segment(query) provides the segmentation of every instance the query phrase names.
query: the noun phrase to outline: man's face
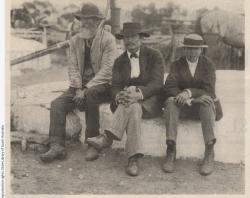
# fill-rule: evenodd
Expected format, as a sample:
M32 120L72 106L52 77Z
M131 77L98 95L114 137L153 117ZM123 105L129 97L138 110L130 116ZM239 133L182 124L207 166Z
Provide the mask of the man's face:
M93 18L81 18L80 22L81 26L80 31L80 35L84 38L88 38L93 37L95 32L97 28L98 27L99 21Z
M202 48L196 48L186 47L188 48L184 48L184 52L188 61L192 62L196 62L197 61L199 57L202 52Z
M140 38L139 34L135 34L135 35L128 36L124 36L124 43L125 47L129 52L133 53L137 52L141 45L141 36Z

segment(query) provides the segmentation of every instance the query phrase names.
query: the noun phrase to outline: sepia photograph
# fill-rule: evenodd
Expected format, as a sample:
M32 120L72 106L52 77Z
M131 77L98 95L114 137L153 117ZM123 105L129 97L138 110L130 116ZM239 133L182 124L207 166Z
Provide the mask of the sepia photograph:
M9 171L8 175L9 185L7 192L10 197L27 196L36 197L76 195L209 195L246 195L245 169L246 157L245 151L246 129L247 124L245 112L245 0L188 0L94 0L10 0L6 12L7 52L9 61L6 65L9 75L9 115L6 119L9 124L9 132L5 131L9 138Z

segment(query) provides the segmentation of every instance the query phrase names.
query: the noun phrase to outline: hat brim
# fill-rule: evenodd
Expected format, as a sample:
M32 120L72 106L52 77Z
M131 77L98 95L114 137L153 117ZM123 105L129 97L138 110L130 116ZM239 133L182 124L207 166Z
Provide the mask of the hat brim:
M209 46L207 45L189 45L181 44L181 46L179 47L186 48L206 48Z
M124 34L121 32L120 33L116 33L115 35L116 39L121 40L125 37L124 36L127 36ZM138 34L143 37L150 37L150 34L146 32L137 32L139 33L130 34L133 35ZM128 36L129 36L131 35L126 35Z
M83 18L93 18L100 19L104 19L105 17L101 15L87 15L77 14L73 14L74 17L79 20Z

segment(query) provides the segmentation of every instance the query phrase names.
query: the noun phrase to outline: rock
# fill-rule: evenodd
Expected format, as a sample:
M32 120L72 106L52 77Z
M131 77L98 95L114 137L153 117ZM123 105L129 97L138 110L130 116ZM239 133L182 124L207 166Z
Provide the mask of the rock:
M71 172L74 170L71 168L67 169Z
M67 88L67 83L63 82L52 83L39 85L35 85L22 88L17 88L11 91L12 98L11 119L12 128L18 131L23 131L28 132L32 131L39 134L44 134L49 135L49 129L50 105L51 101L63 93L60 90ZM75 112L72 112L67 115L66 120L66 133L67 137L72 138L79 137L82 127L80 118L76 114ZM28 97L21 97L19 93L23 93L21 95L25 95Z
M79 174L78 177L79 179L83 179L84 177L84 175L83 174Z
M61 168L62 166L61 165L57 165L57 168Z
M245 156L244 152L245 130L246 125L245 121L244 80L245 71L233 71L217 70L216 87L217 95L221 100L224 116L216 125L217 129L216 134L217 141L215 147L215 160L227 163L235 163L244 162ZM26 132L31 131L48 135L49 121L49 114L50 102L59 95L61 94L60 90L67 87L67 82L57 82L53 83L34 85L25 88L28 93L25 98L18 98L14 103L12 110L18 123L16 127L21 129ZM204 151L204 145L200 122L187 120L188 121L180 121L179 130L177 141L177 158L202 158ZM142 139L144 147L144 152L146 155L159 156L166 156L165 129L164 120L161 118L145 119L141 121L142 129ZM101 130L108 128L112 120L113 115L110 110L109 104L104 104L100 106L100 122ZM75 121L69 123L77 123L82 126L81 142L84 142L85 114L81 112L75 111L72 116ZM120 142L115 141L111 148L116 148L115 152L120 155L124 155L124 149L126 137ZM67 132L68 136L73 137L72 133L76 133L81 128L74 126L77 124L70 124L74 130L67 129L71 134ZM248 90L250 85L246 84Z

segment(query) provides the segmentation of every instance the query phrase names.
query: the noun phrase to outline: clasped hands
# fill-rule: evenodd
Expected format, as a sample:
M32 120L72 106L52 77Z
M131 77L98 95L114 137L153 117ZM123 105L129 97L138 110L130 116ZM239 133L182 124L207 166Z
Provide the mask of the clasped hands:
M142 100L142 96L141 92L137 91L136 87L135 86L131 86L127 88L123 88L125 89L121 91L116 95L116 100L117 104L122 104L126 106L127 107L132 104L138 102L140 100Z
M183 91L177 95L174 99L177 104L184 106L185 104L189 105L188 100L192 101L193 104L197 104L210 105L213 103L213 100L211 96L205 95L199 96L201 97L193 98L191 99L187 91L185 90Z

